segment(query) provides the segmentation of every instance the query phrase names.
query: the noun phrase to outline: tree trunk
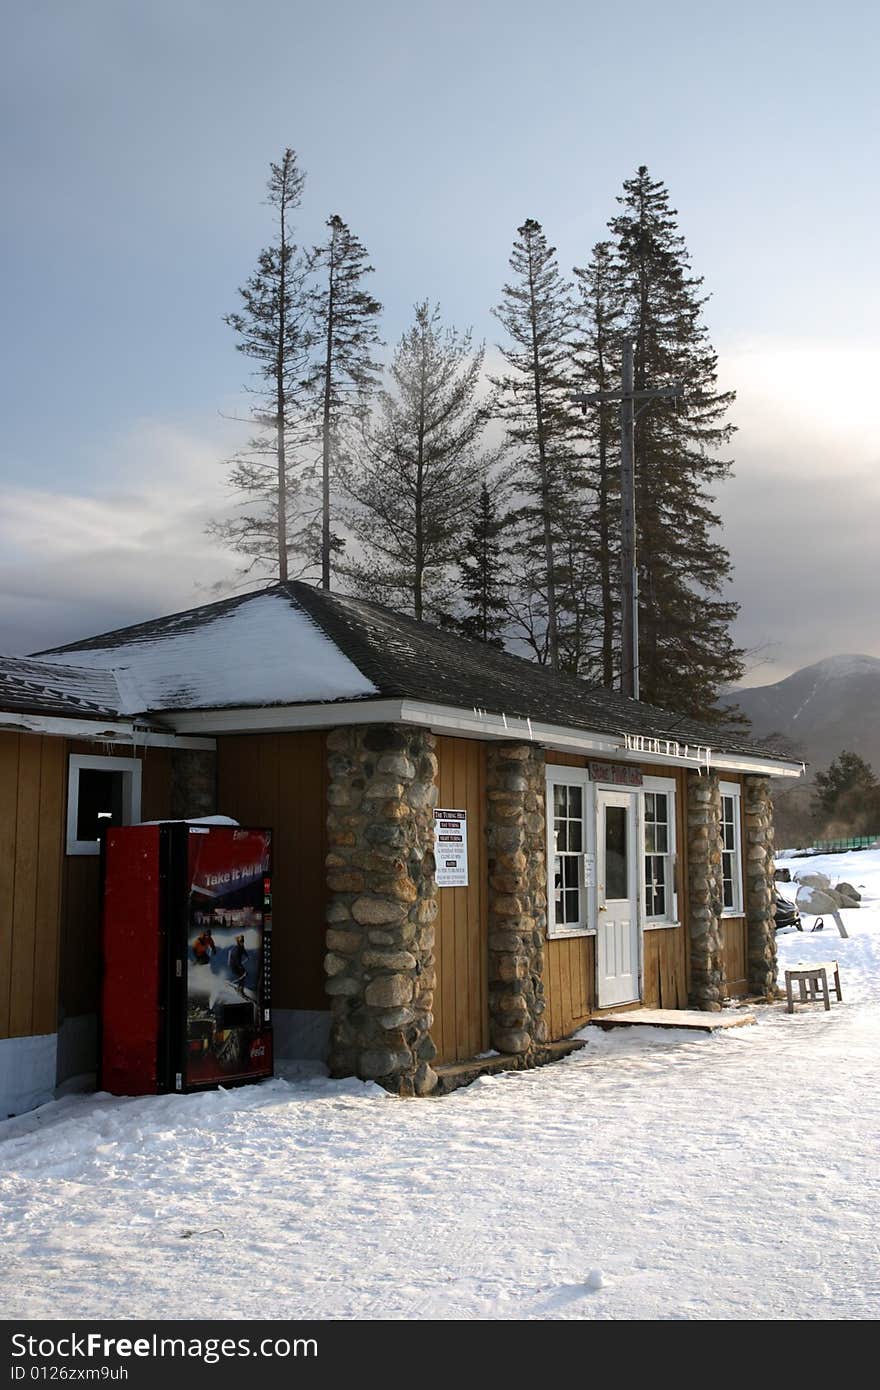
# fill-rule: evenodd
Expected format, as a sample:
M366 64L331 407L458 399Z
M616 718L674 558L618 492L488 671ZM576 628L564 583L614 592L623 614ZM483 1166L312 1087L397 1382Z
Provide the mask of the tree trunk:
M277 484L277 533L279 580L284 583L288 577L288 568L286 512L287 504L285 434L285 343L287 255L284 200L282 198L280 210L280 256L279 315L276 366L276 420Z
M530 302L530 317L532 337L532 356L535 396L536 422L541 484L541 498L547 589L548 626L547 635L549 664L556 670L559 665L557 612L555 585L555 565L553 548L550 503L550 487L547 465L539 355L538 350L534 283L530 247L529 276Z
M417 447L417 464L415 485L414 590L413 596L415 619L421 622L423 614L424 532L423 508L424 504L424 456L425 424L425 403L427 386L423 343L423 352L421 368L419 414Z

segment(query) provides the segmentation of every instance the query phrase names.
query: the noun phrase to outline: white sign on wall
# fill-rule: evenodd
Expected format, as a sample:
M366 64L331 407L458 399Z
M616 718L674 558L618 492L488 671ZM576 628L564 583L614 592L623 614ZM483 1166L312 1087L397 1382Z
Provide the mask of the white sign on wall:
M438 887L468 886L467 833L467 813L463 809L434 809L436 879Z
M594 887L596 882L595 873L595 854L588 852L583 854L583 883L584 887L590 888Z

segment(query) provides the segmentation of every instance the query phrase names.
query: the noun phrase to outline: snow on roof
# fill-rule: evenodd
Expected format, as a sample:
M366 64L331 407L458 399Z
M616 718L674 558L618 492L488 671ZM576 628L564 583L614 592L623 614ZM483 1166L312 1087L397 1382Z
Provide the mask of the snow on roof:
M41 663L65 662L114 672L121 694L120 713L324 701L377 695L377 688L304 612L279 593L263 593L220 603L119 632L39 655Z
M380 698L425 701L467 711L476 710L622 737L626 734L701 744L715 752L785 761L777 751L756 745L739 735L644 703L415 619L368 601L289 580L259 592L245 594L103 634L36 655L39 660L100 668L114 675L121 690L120 714L323 703L341 700Z

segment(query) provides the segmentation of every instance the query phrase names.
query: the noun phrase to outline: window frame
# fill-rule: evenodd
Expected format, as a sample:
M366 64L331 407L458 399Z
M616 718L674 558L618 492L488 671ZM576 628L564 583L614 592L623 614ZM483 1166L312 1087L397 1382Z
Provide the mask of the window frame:
M722 918L742 917L744 913L742 830L742 787L741 783L719 782L721 804L720 824L722 843L721 873L722 877ZM723 802L724 797L732 799L734 804L733 825L735 843L732 851L724 849L723 842L724 811ZM723 905L724 854L732 852L734 859L734 871L731 878L734 902L730 907Z
M678 784L675 778L645 775L640 789L639 804L640 873L639 886L642 930L646 931L678 928L681 924L677 877L677 802ZM667 796L668 817L667 824L667 849L663 856L667 862L668 877L667 896L667 908L664 916L649 916L645 866L648 853L646 847L646 818L645 795L658 793Z
M101 843L97 840L82 840L77 837L77 830L79 806L79 775L82 770L123 773L123 811L122 824L127 825L139 822L141 811L142 764L140 759L86 754L70 754L68 768L67 807L67 836L66 853L71 856L99 855Z
M594 785L589 777L587 768L558 764L546 764L545 807L547 857L546 869L547 887L546 935L548 939L566 939L592 936L596 935L595 920L595 870L596 856L595 833L595 802ZM578 925L564 924L558 927L555 920L555 882L554 863L556 855L554 832L554 785L579 786L582 794L582 838L580 887L582 910L582 918ZM584 859L591 856L594 868L592 885L584 884Z

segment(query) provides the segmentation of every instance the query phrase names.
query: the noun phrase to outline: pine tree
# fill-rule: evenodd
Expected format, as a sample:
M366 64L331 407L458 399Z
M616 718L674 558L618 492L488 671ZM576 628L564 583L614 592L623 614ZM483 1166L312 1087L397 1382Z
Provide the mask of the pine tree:
M380 392L374 418L364 426L355 455L345 473L344 485L350 499L349 523L364 552L366 561L348 566L349 579L360 592L405 608L418 619L435 610L439 587L449 574L460 544L462 518L475 503L484 469L479 447L487 412L478 399L484 348L473 349L470 334L442 328L439 308L423 302L415 307L415 324L401 337L390 368L391 387Z
M476 504L471 512L459 566L460 584L466 609L456 625L463 634L498 648L503 648L507 609L507 581L502 538L506 519L500 514L497 499L488 482L484 477Z
M549 246L540 224L529 218L519 229L510 260L513 279L503 287L501 302L493 311L512 340L499 348L511 372L493 380L497 395L497 412L506 422L508 440L515 450L515 485L524 500L515 517L519 554L517 565L523 583L520 630L537 658L556 668L560 667L560 538L567 534L574 451L571 439L571 415L567 400L570 388L567 379L574 310L569 287L560 276L554 247Z
M585 538L594 555L594 567L598 577L599 650L595 675L609 689L613 684L618 663L618 629L620 601L620 444L619 409L613 402L596 402L585 407L583 426L586 483L593 493L593 504L584 516ZM615 272L612 244L606 240L595 244L587 267L574 269L579 295L579 329L573 365L573 378L576 389L585 393L617 391L620 385L622 296Z
M322 588L330 589L332 558L341 548L340 538L332 533L331 494L342 432L352 412L363 412L368 395L375 387L378 364L372 361L372 351L379 343L376 320L383 306L362 287L363 277L373 272L364 246L337 214L327 221L329 236L323 245L314 249L309 260L309 272L320 274L322 284L312 292L311 304L320 354L312 379L316 393L321 449L320 560Z
M702 279L691 274L690 259L664 184L650 178L644 165L623 187L622 212L609 223L614 237L615 271L625 306L625 332L635 340L635 388L685 383L685 402L657 401L638 415L635 430L636 507L639 580L640 674L641 699L705 719L720 718L715 704L720 688L742 676L742 653L734 644L729 631L739 606L720 597L732 571L728 553L713 534L720 524L710 487L730 474L732 464L716 452L730 439L734 428L724 420L735 394L717 389L717 361L702 320Z
M582 484L571 487L565 518L566 527L556 546L557 594L559 617L559 669L593 682L601 679L601 650L602 642L600 557L596 542L596 511L593 494Z
M267 200L275 215L275 239L259 255L256 270L240 290L242 308L224 317L238 335L237 349L254 362L257 385L248 389L259 399L251 417L262 429L231 462L229 484L244 496L238 517L210 522L207 529L247 559L246 573L256 567L283 580L288 577L291 554L302 550L305 524L302 513L305 488L300 453L304 432L303 410L311 340L305 282L306 266L293 239L292 215L300 203L305 176L298 167L296 153L288 147L278 163L271 164Z
M832 762L826 771L817 771L815 779L815 793L814 814L819 818L837 818L850 815L859 802L871 802L875 800L879 789L877 779L872 767L860 755L844 749Z

